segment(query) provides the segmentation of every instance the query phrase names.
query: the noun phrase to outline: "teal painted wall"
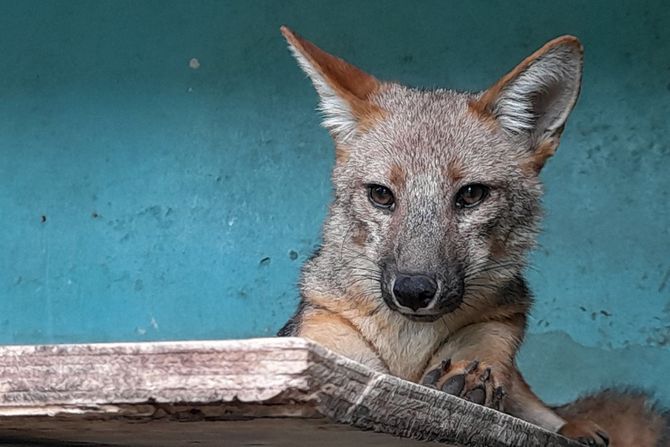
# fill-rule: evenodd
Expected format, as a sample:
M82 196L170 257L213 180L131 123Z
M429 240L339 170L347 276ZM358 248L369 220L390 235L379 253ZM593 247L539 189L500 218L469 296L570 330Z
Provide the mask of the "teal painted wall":
M571 119L558 154L542 173L547 186L545 231L528 275L538 298L520 365L545 398L562 401L585 389L618 382L654 388L670 404L670 389L661 373L670 370L670 10L663 1L565 1L537 2L357 2L22 1L0 3L0 321L0 344L252 337L272 335L290 315L298 299L295 286L299 267L315 248L330 192L329 171L334 159L331 143L314 112L316 94L287 52L277 27L285 22L323 47L382 77L419 86L482 89L545 41L561 33L577 34L587 50L583 95Z

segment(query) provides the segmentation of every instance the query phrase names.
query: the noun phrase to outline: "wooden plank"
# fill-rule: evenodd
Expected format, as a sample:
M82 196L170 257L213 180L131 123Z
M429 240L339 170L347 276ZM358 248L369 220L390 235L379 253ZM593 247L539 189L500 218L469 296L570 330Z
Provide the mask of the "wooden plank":
M374 447L425 447L430 444L373 432L360 430L341 424L335 424L324 419L292 419L263 418L250 420L232 421L202 421L178 422L167 420L152 420L135 423L116 419L84 423L80 421L59 421L58 426L52 421L43 420L30 428L33 433L39 432L40 437L27 438L23 435L0 438L2 445L15 445L23 447L62 446L96 446L105 445L143 447L177 447L193 445L200 447L240 447L259 446L292 447L299 446L338 447L359 445ZM46 438L55 439L67 439L67 442L44 442Z
M0 347L0 441L14 445L49 445L45 443L133 446L208 445L297 445L345 445L356 443L366 445L413 445L407 438L466 446L571 446L579 445L515 418L394 377L378 373L298 337L233 341L30 346Z

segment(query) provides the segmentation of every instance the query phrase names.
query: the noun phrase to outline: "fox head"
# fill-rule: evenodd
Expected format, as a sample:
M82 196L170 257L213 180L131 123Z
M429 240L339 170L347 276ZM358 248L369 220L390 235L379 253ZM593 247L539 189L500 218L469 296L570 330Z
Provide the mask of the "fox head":
M533 246L540 216L541 186L538 173L556 149L567 118L579 95L583 52L579 39L565 35L549 42L482 93L464 93L447 90L421 90L379 80L317 47L283 26L282 31L296 60L312 81L319 95L324 126L330 131L336 146L336 163L333 173L335 196L324 230L322 251L305 267L303 282L311 282L315 291L325 282L346 294L354 293L379 302L415 321L433 321L486 296L520 275L527 252Z

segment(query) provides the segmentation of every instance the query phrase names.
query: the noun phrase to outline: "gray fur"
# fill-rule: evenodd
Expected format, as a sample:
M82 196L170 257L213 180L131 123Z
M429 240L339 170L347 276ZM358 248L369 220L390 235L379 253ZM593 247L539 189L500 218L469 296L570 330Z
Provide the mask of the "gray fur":
M483 93L461 93L448 90L425 91L387 83L369 101L384 112L384 117L363 131L348 129L345 139L332 126L328 126L336 142L346 141L347 156L336 164L333 173L335 196L324 226L322 249L302 268L301 291L345 297L358 290L393 308L392 284L397 272L424 274L437 278L439 289L434 308L428 310L435 318L475 304L478 300L505 299L500 291L521 277L527 254L534 244L541 215L540 199L542 191L537 171L527 169L527 164L539 142L537 136L550 128L552 139L559 133L578 95L582 56L558 46L532 64L502 92L494 104L490 122L473 112L471 106ZM334 91L319 72L297 50L293 52L322 95L321 107L327 123L336 118L354 119L344 108L327 109ZM455 206L456 194L462 186L476 183L490 186L490 194L477 208L460 209ZM379 184L390 188L395 195L396 207L392 212L372 207L368 197L367 184ZM390 177L394 169L400 169L405 182L401 185L393 184ZM521 132L510 131L509 125L522 119ZM447 174L450 168L460 174L458 180ZM530 302L528 294L516 297L522 302ZM524 110L510 109L514 103L524 106ZM330 94L323 98L324 87ZM532 127L541 123L543 130Z
M363 276L372 277L364 283L368 289L382 288L378 280L390 282L397 271L433 274L440 279L442 298L446 300L453 285L471 274L465 284L465 301L477 299L482 289L475 284L503 284L521 273L526 253L533 245L541 213L540 204L541 187L537 176L524 173L521 167L530 149L521 142L485 125L468 110L468 102L476 96L443 90L422 91L394 85L374 99L386 110L393 110L389 117L367 132L353 138L349 159L334 168L335 198L323 231L323 249L303 269L302 287L308 289L338 289L344 293ZM470 183L483 183L491 186L491 194L478 208L458 209L453 205L459 188ZM372 183L391 187L398 205L392 213L376 209L369 202L365 185ZM388 177L393 165L401 166L406 179L406 187L400 189L392 185ZM448 166L458 164L465 178L455 183L445 174ZM500 257L493 260L490 249L495 242L504 248ZM353 240L360 230L367 234L365 246L358 246Z
M549 42L484 93L463 93L446 90L425 91L394 84L382 84L340 60L315 52L288 29L282 29L297 59L320 93L325 126L330 130L339 151L332 177L335 193L323 230L323 246L303 267L301 281L302 302L297 312L279 335L309 335L370 367L418 382L421 374L464 351L462 361L475 360L481 348L503 387L512 388L504 403L504 411L545 428L604 445L607 437L594 421L606 426L616 439L628 439L617 419L604 417L632 399L646 409L647 399L607 393L558 409L558 414L537 398L514 367L514 356L522 339L532 298L523 276L527 254L534 245L541 216L542 189L538 174L557 146L567 118L578 97L581 79L582 49L577 39L568 35ZM430 276L439 287L433 301L414 310L400 305L393 293L394 278L397 274ZM474 208L456 207L457 194L464 185L485 184L491 193ZM394 192L394 209L381 209L370 202L369 184L382 185ZM658 440L668 423L660 411L646 411L654 417Z

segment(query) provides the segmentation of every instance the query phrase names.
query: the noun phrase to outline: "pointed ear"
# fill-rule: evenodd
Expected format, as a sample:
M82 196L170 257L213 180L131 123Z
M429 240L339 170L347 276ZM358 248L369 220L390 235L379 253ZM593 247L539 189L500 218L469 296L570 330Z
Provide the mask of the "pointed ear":
M380 89L381 83L375 78L341 59L327 53L308 41L302 38L283 25L280 30L288 42L291 51L297 60L300 66L311 79L321 99L320 109L324 115L323 125L328 129L337 141L344 142L356 133L359 128L368 124L369 120L379 116L381 109L369 100L372 95Z
M558 144L562 130L579 94L582 74L583 48L578 39L572 36L562 36L551 41L527 58L490 88L472 105L476 111L489 117L493 117L509 135L526 137L532 150L536 151L540 168L549 156L553 154Z

